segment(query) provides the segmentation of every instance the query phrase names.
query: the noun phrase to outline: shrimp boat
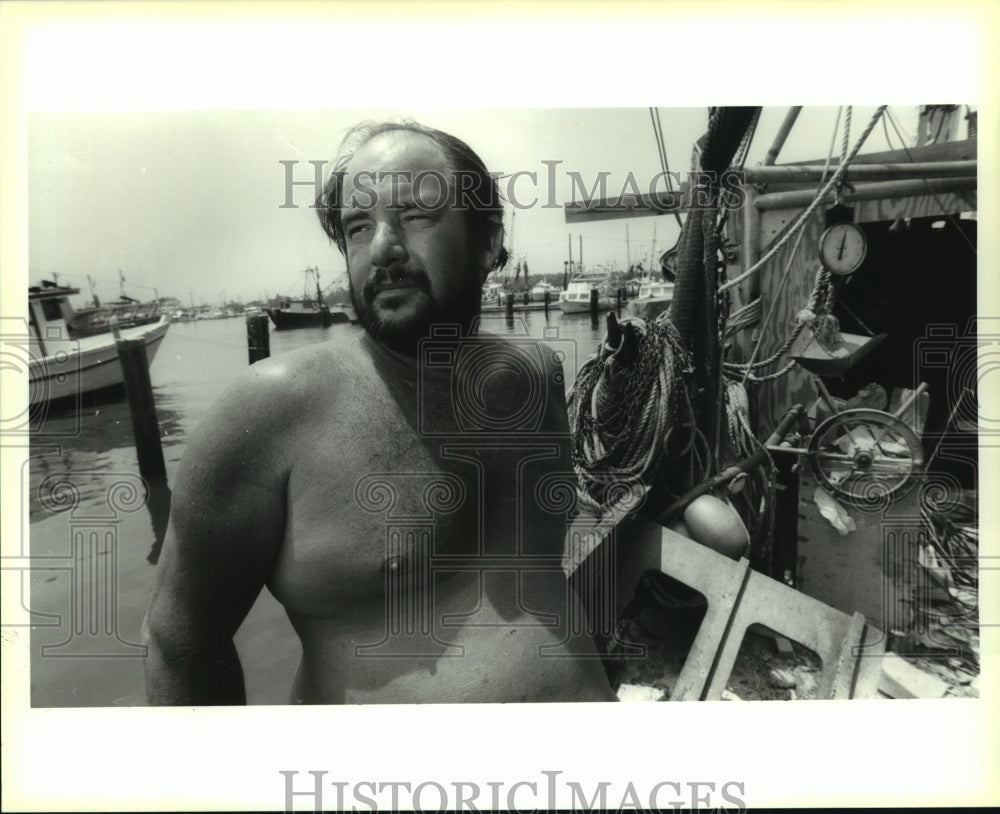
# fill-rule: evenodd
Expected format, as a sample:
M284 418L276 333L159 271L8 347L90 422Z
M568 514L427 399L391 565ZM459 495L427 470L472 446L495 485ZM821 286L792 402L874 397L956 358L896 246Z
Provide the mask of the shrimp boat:
M318 269L311 267L305 270L306 284L311 274L315 283L315 299L309 296L308 289L304 287L302 299L283 298L266 310L277 330L316 327L327 327L334 323L351 321L350 315L343 309L331 310L324 300L319 284Z
M29 406L71 397L123 384L123 375L113 330L119 326L111 319L104 331L97 330L98 322L87 320L78 330L79 316L70 305L68 297L80 293L80 289L44 281L41 287L29 287L29 319L31 334L28 343L29 357ZM159 314L156 321L119 328L120 339L137 339L145 342L148 361L152 362L170 324L169 315Z

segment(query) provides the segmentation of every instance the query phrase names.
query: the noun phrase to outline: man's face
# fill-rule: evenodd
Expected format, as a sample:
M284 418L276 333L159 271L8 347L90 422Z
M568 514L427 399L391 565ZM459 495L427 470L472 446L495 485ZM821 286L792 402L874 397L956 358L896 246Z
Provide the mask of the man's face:
M343 185L342 218L352 299L361 324L376 338L400 352L415 354L417 341L436 323L467 323L479 313L481 286L487 262L487 253L476 249L469 231L466 212L456 208L452 171L441 149L428 137L406 131L391 131L374 137L357 152L347 167Z

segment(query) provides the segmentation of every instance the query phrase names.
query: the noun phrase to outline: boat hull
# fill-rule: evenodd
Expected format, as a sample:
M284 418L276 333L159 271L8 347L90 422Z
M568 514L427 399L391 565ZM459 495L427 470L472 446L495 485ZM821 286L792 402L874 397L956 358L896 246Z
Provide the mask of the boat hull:
M578 313L589 313L591 309L589 300L568 300L560 299L559 306L562 312L567 314ZM598 311L605 311L614 309L618 302L609 298L598 298Z
M123 384L124 379L114 335L108 333L61 342L59 350L43 356L38 345L32 344L32 358L29 368L29 406L69 398ZM151 364L169 328L169 318L164 316L156 324L131 328L120 332L122 339L141 339L145 343L148 362Z
M285 330L301 328L326 327L338 323L348 323L352 320L347 313L341 310L330 310L326 309L308 312L304 311L289 311L281 309L267 309L267 313L274 325L276 330Z

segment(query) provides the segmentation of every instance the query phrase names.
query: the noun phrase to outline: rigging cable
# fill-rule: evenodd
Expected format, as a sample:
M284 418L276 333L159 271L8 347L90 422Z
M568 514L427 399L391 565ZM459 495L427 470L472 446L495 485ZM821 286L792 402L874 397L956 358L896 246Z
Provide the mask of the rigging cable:
M672 180L669 173L669 167L665 145L665 139L663 135L662 126L659 115L659 109L655 107L650 107L650 113L662 171L667 180L668 191L673 192L673 187ZM679 227L683 227L683 222L676 207L673 207L672 212Z
M976 246L961 228L952 215L948 213L947 209L926 178L922 178L924 185L927 186L929 192L943 212L945 217L950 221L960 236L963 238L970 248L974 256L978 256L978 251ZM895 120L895 117L891 109L888 111L890 122L900 139L903 149L912 163L914 159L906 145L905 141Z

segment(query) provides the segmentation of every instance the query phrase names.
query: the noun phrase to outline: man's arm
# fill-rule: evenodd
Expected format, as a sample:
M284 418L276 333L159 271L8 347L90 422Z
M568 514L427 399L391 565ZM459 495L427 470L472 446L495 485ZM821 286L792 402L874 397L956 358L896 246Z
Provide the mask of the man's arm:
M171 519L158 566L151 605L143 627L149 648L146 666L147 698L152 705L214 705L246 703L245 687L233 637L271 573L284 532L287 470L281 450L289 410L277 396L285 374L279 364L260 362L223 396L189 441L173 489Z

